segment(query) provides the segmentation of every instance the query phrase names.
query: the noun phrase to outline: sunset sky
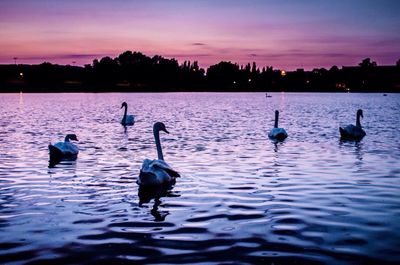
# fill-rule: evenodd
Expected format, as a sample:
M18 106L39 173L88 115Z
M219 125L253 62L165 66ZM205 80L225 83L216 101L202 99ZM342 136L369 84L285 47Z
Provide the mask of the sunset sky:
M400 1L394 0L301 0L274 1L250 0L245 1L227 0L157 0L151 1L121 0L110 1L102 0L0 0L0 64L14 63L13 57L18 57L17 63L37 64L46 61L53 63L82 65L91 63L93 59L108 56L114 57L126 50L140 51L149 56L157 54L169 58L175 57L181 63L185 60L197 60L203 68L223 60L244 64L255 61L260 66L272 65L276 68L291 70L298 68L311 69L315 67L326 67L358 64L363 58L370 57L380 65L394 64L400 57Z

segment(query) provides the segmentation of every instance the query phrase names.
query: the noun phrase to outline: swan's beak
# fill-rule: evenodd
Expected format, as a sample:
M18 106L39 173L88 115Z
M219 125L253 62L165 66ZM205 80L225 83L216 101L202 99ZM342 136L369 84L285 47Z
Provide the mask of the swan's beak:
M167 133L168 135L169 133L170 132L166 129L162 130Z

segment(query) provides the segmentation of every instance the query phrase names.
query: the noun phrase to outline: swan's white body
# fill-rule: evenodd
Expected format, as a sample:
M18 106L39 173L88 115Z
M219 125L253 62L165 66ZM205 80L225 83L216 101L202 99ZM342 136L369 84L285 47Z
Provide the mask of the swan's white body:
M134 124L135 120L133 115L126 115L125 121L125 125L132 125ZM121 120L121 124L123 124L124 126L124 124Z
M63 155L77 155L79 152L79 150L77 146L70 142L59 142L54 145L53 146L59 149Z
M279 112L277 109L275 112L275 124L273 129L269 132L268 137L274 140L278 140L281 141L288 137L288 135L284 128L280 128L278 127L279 113Z
M125 102L123 102L121 108L125 107L124 114L123 119L122 117L121 124L124 126L130 126L134 124L135 123L135 119L133 115L128 115L127 112L127 103Z
M59 142L53 145L49 145L49 151L51 160L52 159L76 159L79 152L79 150L77 146L70 142L70 140L74 140L78 141L75 134L68 134L65 138L64 142Z
M174 170L164 161L160 141L159 135L159 131L161 130L168 133L163 123L159 122L154 124L153 129L157 150L158 155L158 159L152 160L148 159L144 159L137 183L142 186L157 186L162 185L173 184L176 178L180 177L179 173Z
M165 161L159 159L151 160L146 158L143 162L141 170L138 181L139 186L140 185L148 186L153 185L161 185L168 184L174 181L176 177L179 177L179 173L172 169Z
M341 139L346 140L361 140L366 134L364 130L362 128L360 121L360 117L363 117L363 113L361 109L360 108L357 112L356 119L356 125L354 125L350 124L343 128L341 127L339 127L340 135L341 135Z
M273 128L269 133L269 135L268 133L269 138L275 139L279 139L283 140L283 139L287 138L288 135L286 131L284 130L286 129L280 128Z

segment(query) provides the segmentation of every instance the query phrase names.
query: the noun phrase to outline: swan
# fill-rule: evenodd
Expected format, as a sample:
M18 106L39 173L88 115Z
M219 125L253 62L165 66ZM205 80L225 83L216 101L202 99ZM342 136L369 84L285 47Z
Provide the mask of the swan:
M67 134L65 138L64 142L59 142L53 145L50 144L48 147L49 149L50 159L54 161L56 160L60 160L64 159L69 160L76 160L79 152L79 150L77 146L70 142L70 140L78 141L77 136L74 134Z
M366 134L364 130L362 128L360 121L360 117L363 118L363 111L360 109L358 109L356 115L356 124L355 126L351 124L343 128L341 127L339 127L339 129L342 141L343 140L361 140Z
M158 159L152 160L148 159L144 159L137 183L138 185L143 186L152 186L163 185L174 184L177 177L180 177L179 173L172 169L164 160L162 149L160 141L159 132L163 131L169 134L163 122L156 122L153 127L153 132L157 149Z
M270 138L275 140L282 141L288 136L287 132L282 128L278 128L279 112L277 109L275 112L275 121L274 128L270 131L268 135L269 137Z
M125 107L124 114L123 119L122 117L121 124L124 126L129 126L134 124L135 120L134 121L134 116L132 115L127 115L127 107L128 107L126 102L123 102L121 106L121 108Z

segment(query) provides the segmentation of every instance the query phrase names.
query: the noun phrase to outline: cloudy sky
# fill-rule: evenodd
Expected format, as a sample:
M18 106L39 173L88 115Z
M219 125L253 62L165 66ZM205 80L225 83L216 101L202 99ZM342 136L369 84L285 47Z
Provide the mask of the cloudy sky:
M0 64L14 63L15 56L18 63L39 63L46 61L53 63L84 65L104 56L114 57L126 50L140 51L149 56L157 54L169 58L173 57L179 60L197 60L203 68L223 60L243 64L254 61L260 66L272 65L276 68L286 69L326 67L358 64L363 58L370 57L380 65L387 64L393 65L400 57L400 0L281 0L249 0L245 1L233 0L151 0L147 1L125 0L108 1L104 0L0 0Z

